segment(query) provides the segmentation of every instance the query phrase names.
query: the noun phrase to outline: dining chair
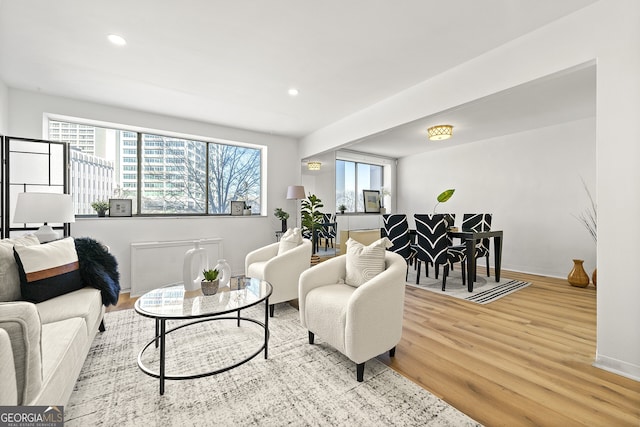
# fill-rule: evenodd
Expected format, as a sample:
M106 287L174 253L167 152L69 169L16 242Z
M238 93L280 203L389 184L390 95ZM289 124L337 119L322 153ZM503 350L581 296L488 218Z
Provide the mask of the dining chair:
M325 252L327 249L329 244L334 249L334 240L336 236L336 231L335 227L336 221L336 214L323 213L323 224L321 229L318 233L319 237L324 239L325 247Z
M462 230L485 231L490 231L491 229L492 214L463 214ZM490 247L490 238L480 239L476 245L474 260L477 264L477 258L486 257L487 277L490 277L489 259L490 253L489 249ZM476 269L477 272L477 265Z
M465 265L466 257L466 249L465 245L450 245L447 233L448 224L444 214L414 214L417 238L417 248L416 259L418 264L416 284L419 284L421 262L430 262L434 265L437 280L440 265L444 266L442 281L442 290L444 291L446 287L446 279L449 273L450 267L453 263L460 262L462 270L462 277L463 285L466 285L466 269Z
M407 277L408 275L408 266L412 264L417 250L411 245L408 222L406 214L382 214L384 227L381 230L381 237L388 237L393 246L387 249L402 256L407 261Z

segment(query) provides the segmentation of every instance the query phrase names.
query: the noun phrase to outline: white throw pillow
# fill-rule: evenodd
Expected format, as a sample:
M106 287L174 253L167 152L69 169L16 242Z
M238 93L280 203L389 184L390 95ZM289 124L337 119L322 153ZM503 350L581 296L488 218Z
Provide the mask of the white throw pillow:
M366 246L350 238L346 241L346 274L345 283L351 286L357 287L365 283L370 280L385 269L385 250L393 245L388 238L384 237Z
M13 250L14 244L21 244L26 246L39 245L40 243L38 239L35 235L28 235L26 236L17 238L0 240L0 302L16 301L21 299L20 280L17 263L16 263Z
M300 228L289 228L280 239L278 251L278 256L298 246L302 243L303 239Z

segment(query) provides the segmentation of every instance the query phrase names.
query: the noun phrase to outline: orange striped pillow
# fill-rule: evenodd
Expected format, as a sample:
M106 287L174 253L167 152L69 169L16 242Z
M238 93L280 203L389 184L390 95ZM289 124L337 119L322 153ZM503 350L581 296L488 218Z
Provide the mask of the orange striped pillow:
M40 302L83 288L83 283L80 275L78 258L73 238L69 237L63 239L35 246L14 245L14 253L20 276L22 299L33 302Z

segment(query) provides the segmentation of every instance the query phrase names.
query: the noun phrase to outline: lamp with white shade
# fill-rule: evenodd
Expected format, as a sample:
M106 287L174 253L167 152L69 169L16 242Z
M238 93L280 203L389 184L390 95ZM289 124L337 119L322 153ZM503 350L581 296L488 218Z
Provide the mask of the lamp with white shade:
M41 223L45 224L34 233L42 243L58 239L61 237L60 233L54 230L48 223L70 223L75 221L73 202L71 195L67 194L32 192L28 193L18 193L13 220L14 223Z
M286 195L287 200L299 200L305 198L305 193L304 186L296 185L291 185L293 186L288 186L287 191L287 197ZM297 201L296 206L294 210L295 212L295 226L298 226L297 218L298 208Z

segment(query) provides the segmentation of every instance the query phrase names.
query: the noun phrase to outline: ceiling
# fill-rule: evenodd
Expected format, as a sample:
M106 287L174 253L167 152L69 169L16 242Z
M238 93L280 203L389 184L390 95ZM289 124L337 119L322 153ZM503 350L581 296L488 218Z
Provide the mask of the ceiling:
M404 0L398 3L385 0L325 0L318 2L299 0L135 0L88 1L84 0L0 0L0 78L10 87L229 126L300 138L585 6L597 0L455 0ZM429 119L455 120L456 144L474 127L474 133L488 133L491 119L515 113L508 103L516 103L525 114L529 107L569 103L565 83L584 88L574 81L551 82L551 87L524 87L495 99L479 100L481 108L463 107ZM423 144L425 121L402 128L395 137L406 136L412 144ZM525 89L546 90L548 104L532 102ZM123 47L112 46L105 37L112 33L121 35L129 42ZM369 141L379 151L386 142L382 134ZM293 86L300 91L297 97L288 96L287 90Z

